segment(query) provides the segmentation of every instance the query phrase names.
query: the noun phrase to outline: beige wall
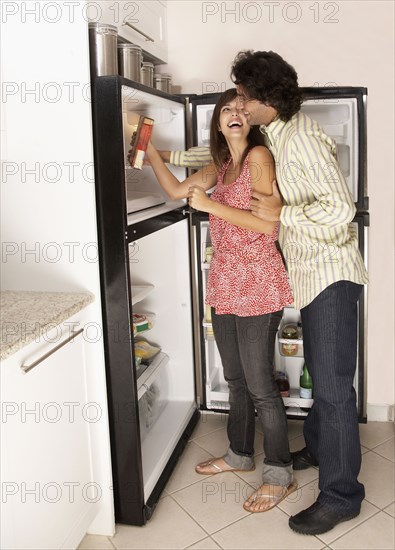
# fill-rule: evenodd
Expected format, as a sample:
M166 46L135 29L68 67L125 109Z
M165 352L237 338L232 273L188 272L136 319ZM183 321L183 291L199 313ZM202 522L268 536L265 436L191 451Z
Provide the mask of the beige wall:
M173 76L173 83L180 86L182 93L220 91L230 86L229 71L234 56L240 49L275 50L297 69L301 86L324 85L366 86L368 90L368 193L370 197L369 261L370 283L368 290L368 405L390 405L394 404L394 274L394 99L394 1L365 1L338 0L334 2L298 1L212 2L168 0L169 70Z

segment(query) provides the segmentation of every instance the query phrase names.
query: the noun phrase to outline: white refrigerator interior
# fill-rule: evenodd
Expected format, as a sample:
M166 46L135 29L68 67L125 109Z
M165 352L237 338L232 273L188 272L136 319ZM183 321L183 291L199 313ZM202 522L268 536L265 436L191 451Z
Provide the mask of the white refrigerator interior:
M337 154L339 165L354 201L357 202L358 198L358 134L357 101L355 98L336 98L332 99L313 99L305 101L302 106L301 110L312 119L316 120L323 129L327 135L331 137L336 142L337 148ZM332 174L330 165L328 166L327 177L331 177Z
M185 146L185 104L180 103L136 89L126 86L122 86L122 113L124 148L127 194L127 203L128 213L133 213L156 205L168 203L169 199L157 182L151 167L145 166L140 170L131 168L127 160L133 130L131 129L130 118L131 113L136 113L154 119L153 132L151 138L152 142L158 150L183 150ZM185 179L185 169L183 169L168 165L176 177L181 180Z
M300 109L307 115L318 122L328 136L332 137L336 141L338 161L340 168L355 202L358 200L358 131L357 100L353 98L335 98L331 99L316 99L306 100ZM214 105L197 105L197 137L199 146L209 146L210 123ZM326 176L331 177L331 167L328 165Z
M325 132L336 141L339 164L355 203L358 199L358 129L357 100L353 98L307 99L302 106L302 111L318 122ZM201 298L204 302L201 306L205 312L202 329L205 359L205 382L206 404L208 409L229 409L227 384L223 376L223 371L211 324L210 309L204 303L209 265L207 259L207 250L211 245L208 221L200 222L201 250L196 252L201 259L202 285ZM289 416L306 416L313 403L313 399L299 398L299 378L304 364L303 347L303 339L288 341L281 338L283 326L288 323L296 323L300 321L300 311L288 306L284 311L276 339L274 362L274 370L285 372L290 383L290 396L283 398ZM214 105L203 104L196 106L196 133L198 146L209 146L209 131ZM293 343L296 347L291 356L287 344ZM327 177L332 177L331 167L327 166ZM353 228L358 232L358 224L352 224ZM355 383L356 392L359 386Z
M142 338L152 346L161 350L145 370L137 366L137 382L139 405L139 415L145 499L149 496L195 410L195 398L190 287L188 227L186 219L129 244L129 251L133 312L143 314L150 318L153 326L150 330L134 335L137 341ZM167 257L163 257L157 250L167 250Z

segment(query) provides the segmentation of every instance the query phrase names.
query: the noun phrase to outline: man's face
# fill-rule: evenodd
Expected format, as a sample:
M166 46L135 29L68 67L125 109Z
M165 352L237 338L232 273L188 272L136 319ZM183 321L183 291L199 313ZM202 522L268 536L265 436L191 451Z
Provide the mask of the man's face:
M236 85L238 95L237 98L238 107L244 114L249 125L251 126L260 125L264 125L266 126L276 118L277 112L274 108L259 101L258 99L250 98L242 85Z

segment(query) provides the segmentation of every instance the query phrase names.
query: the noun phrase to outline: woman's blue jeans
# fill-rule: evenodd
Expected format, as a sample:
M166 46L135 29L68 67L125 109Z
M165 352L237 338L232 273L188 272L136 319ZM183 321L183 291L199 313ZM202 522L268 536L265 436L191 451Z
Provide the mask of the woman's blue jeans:
M248 470L254 465L255 410L261 423L264 435L264 454L263 483L286 486L292 481L292 462L289 450L286 413L274 376L273 366L275 339L283 311L258 316L242 317L226 314L216 314L213 307L212 316L213 328L224 371L224 375L229 387L229 401L230 407L227 428L230 447L224 458L231 467Z
M361 464L361 453L355 391L353 385L356 368L357 350L357 302L363 286L347 281L339 281L326 288L307 306L301 310L304 340L304 353L307 366L313 380L313 393L314 403L304 423L304 435L307 448L319 461L319 494L318 501L343 514L359 512L364 495L364 487L357 479Z

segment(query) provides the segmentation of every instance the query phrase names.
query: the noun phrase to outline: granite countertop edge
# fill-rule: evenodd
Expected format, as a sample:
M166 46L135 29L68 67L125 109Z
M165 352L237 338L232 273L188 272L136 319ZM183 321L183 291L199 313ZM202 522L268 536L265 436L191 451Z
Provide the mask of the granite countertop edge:
M83 309L95 300L95 296L88 291L72 292L19 291L7 291L0 291L1 312L0 323L1 332L0 349L0 360L4 360L32 342L37 340L49 330L57 326Z

